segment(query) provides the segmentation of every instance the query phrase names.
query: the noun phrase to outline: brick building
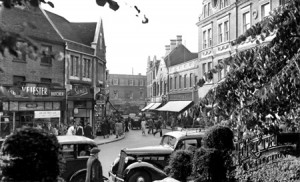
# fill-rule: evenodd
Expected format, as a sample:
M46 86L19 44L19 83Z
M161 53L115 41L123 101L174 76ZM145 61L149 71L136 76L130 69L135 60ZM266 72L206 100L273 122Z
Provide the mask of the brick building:
M108 82L107 82L109 90L109 99L113 107L118 110L119 111L123 112L125 114L133 113L138 114L143 107L145 106L146 102L147 93L146 84L146 76L140 74L136 75L114 74L109 74L108 78ZM110 107L112 112L112 107Z
M57 58L52 58L48 55L44 55L40 58L36 59L31 58L28 54L20 49L24 43L22 39L17 39L18 51L18 57L14 57L8 54L1 57L0 64L4 71L0 73L0 84L1 90L0 97L3 107L1 113L6 119L2 120L1 127L1 136L3 137L15 129L27 125L32 126L49 119L53 124L58 124L64 116L65 90L64 86L65 80L65 62ZM65 43L39 8L34 10L29 8L22 10L17 8L7 9L2 9L1 22L1 28L9 32L22 33L26 35L33 40L39 48L47 53L54 52L59 52L64 53ZM31 26L25 26L24 22L34 23L35 27ZM44 115L51 115L51 118Z

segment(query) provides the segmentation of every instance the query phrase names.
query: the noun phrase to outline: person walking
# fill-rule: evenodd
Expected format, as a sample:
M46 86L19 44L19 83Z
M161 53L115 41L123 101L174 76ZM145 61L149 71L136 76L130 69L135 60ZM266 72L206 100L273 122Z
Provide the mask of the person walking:
M128 117L125 121L125 132L129 132L129 119Z
M76 131L75 135L82 136L84 136L84 131L82 126L81 123L82 122L78 122L77 124Z
M66 135L75 135L76 131L76 124L73 120L73 124L70 125L67 131Z
M142 135L146 135L145 131L146 129L146 120L143 116L141 123Z
M150 130L152 135L153 133L154 124L152 118L149 118L148 121L148 134L150 134Z
M46 128L45 126L44 130L49 133L57 136L58 134L57 130L54 129L54 127L52 127L52 125L50 121L49 120L46 124Z
M158 119L158 120L155 124L156 130L153 134L155 137L156 133L160 132L158 133L160 133L160 137L162 137L162 119L161 115Z
M84 136L90 138L90 139L94 139L93 132L93 131L92 127L91 127L89 122L88 121L84 127Z
M96 147L95 147L91 149L91 155L88 160L87 163L87 172L85 182L104 182L103 177L103 171L101 163L98 158L99 158L99 155L100 149L99 149Z

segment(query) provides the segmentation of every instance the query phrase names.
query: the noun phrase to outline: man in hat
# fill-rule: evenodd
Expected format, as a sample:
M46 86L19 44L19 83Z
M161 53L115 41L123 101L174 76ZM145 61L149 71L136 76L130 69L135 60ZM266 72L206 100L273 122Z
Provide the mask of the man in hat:
M101 150L96 147L95 147L91 149L91 155L88 160L87 163L87 173L85 182L104 182L102 174L103 174L102 166L99 160L98 159L98 154L100 151Z

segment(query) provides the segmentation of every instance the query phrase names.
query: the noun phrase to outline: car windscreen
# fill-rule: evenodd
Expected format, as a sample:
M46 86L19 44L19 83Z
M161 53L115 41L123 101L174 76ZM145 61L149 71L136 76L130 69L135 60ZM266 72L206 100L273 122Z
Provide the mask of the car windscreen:
M174 148L174 147L176 143L176 138L172 136L164 135L161 141L161 145L167 145L173 148Z

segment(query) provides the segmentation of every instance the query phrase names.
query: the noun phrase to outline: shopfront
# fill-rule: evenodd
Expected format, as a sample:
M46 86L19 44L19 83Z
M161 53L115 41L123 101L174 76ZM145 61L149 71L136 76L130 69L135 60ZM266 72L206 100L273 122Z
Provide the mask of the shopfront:
M68 97L67 96L68 119L68 123L73 123L71 122L75 120L78 121L83 125L85 125L88 121L93 127L93 114L94 96L94 92L91 86L89 85L76 84L72 84L72 89L67 93Z
M1 94L2 94L2 117L5 118L0 124L1 125L0 136L3 137L19 128L26 127L43 127L47 121L51 122L53 126L58 126L63 120L64 106L66 94L64 88L53 88L45 86L40 86L37 84L28 83L21 86L11 86L3 87L4 89Z

